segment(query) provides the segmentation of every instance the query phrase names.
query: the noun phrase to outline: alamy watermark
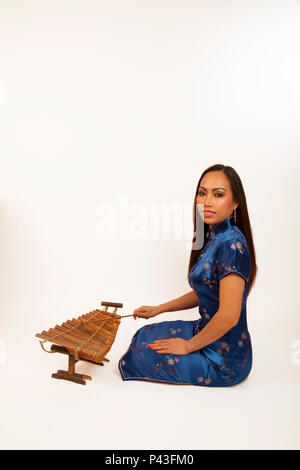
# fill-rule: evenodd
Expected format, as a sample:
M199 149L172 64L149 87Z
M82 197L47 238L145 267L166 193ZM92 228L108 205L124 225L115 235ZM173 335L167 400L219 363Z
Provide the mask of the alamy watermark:
M194 234L193 219L193 204L180 204L176 203L170 204L164 203L147 205L134 203L129 204L127 196L121 196L117 204L113 203L102 203L96 210L96 214L98 221L96 227L97 237L102 240L161 240L174 239L184 241L187 250L191 249L192 240L194 240L193 249L200 249L203 243L204 229L204 223L199 213L203 211L203 204L196 204L196 231ZM199 235L195 238L196 233Z
M292 364L297 365L299 365L300 363L300 340L298 339L293 342L291 347L294 349L294 350L291 355L291 360Z

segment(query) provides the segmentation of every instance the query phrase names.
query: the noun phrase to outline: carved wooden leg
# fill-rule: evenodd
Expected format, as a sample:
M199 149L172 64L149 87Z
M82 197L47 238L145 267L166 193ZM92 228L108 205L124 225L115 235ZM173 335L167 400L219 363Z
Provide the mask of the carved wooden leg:
M75 372L75 365L77 361L75 360L74 356L70 355L69 356L68 371L60 370L56 371L58 372L53 374L52 375L53 378L66 380L85 385L86 383L84 379L88 380L92 380L92 377L88 376L89 375L80 374Z

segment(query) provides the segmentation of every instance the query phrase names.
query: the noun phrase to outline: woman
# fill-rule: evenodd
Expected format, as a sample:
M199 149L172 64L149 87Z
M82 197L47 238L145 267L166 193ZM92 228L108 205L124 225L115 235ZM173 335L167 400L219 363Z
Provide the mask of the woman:
M188 281L193 290L178 298L157 306L143 306L134 310L134 317L149 319L161 313L199 307L200 319L192 321L165 321L144 326L135 332L128 350L120 360L118 365L123 380L146 380L182 384L220 387L231 386L242 382L249 374L252 367L252 351L251 340L247 325L246 308L247 297L253 285L257 271L255 254L245 194L241 180L233 168L219 164L211 167L204 171L198 183L193 208L195 243L191 252L188 274ZM200 242L199 215L204 223L204 241Z

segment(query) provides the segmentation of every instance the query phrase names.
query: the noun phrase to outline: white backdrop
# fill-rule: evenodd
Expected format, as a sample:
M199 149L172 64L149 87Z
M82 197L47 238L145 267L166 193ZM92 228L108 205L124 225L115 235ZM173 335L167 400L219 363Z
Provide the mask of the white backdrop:
M2 448L194 449L211 448L300 448L299 427L300 335L298 274L299 202L300 38L300 6L298 1L179 0L34 1L0 1L0 57L1 183L0 187L1 311L0 329L1 419L0 444ZM253 346L253 368L247 381L234 388L224 389L122 381L116 363L128 348L133 333L147 320L124 319L109 355L110 363L101 368L81 363L76 367L94 377L86 386L51 379L51 373L66 366L65 356L44 354L34 334L98 307L101 301L123 302L122 314L131 314L136 307L166 302L188 292L187 271L189 258L188 239L171 236L150 238L151 221L144 238L120 238L121 222L116 218L115 238L101 239L99 232L105 203L117 214L122 200L127 202L126 222L129 227L136 216L136 203L149 212L152 205L192 205L198 179L206 167L216 163L230 165L238 172L244 185L253 232L258 268L257 280L247 304L249 330ZM197 309L160 315L157 320L199 318ZM192 213L185 223L186 232L192 236Z

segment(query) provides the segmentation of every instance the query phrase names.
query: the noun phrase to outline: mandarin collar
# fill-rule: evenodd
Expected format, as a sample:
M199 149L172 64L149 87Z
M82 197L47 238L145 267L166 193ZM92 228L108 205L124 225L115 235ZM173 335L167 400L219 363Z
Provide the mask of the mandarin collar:
M209 230L209 225L206 237L206 238L210 238L210 237L215 235L218 233L224 232L229 229L234 225L234 216L232 215L222 221L213 225L214 226L210 229Z

